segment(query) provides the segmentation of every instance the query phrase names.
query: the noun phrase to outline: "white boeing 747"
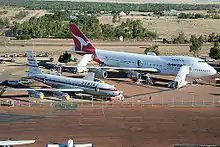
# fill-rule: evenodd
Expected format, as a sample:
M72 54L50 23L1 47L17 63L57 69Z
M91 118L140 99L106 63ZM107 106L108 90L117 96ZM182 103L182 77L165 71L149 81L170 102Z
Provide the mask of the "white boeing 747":
M120 91L119 91L112 85L104 83L94 81L94 73L88 73L83 79L77 78L73 78L55 75L42 73L36 61L32 52L32 51L28 50L27 52L28 64L29 71L28 76L30 78L43 83L51 87L52 88L37 88L39 89L33 88L6 88L3 90L27 90L31 96L36 97L43 99L44 97L43 93L40 91L50 92L54 93L55 96L69 100L70 98L69 94L67 93L74 93L76 92L83 93L91 95L102 96L110 100L116 99L123 100L124 98Z
M81 70L77 72L83 72L84 71L80 69L95 69L97 70L95 72L98 77L107 78L108 75L107 70L113 69L127 73L127 77L128 77L134 80L138 80L141 79L141 75L145 75L149 73L159 74L164 75L175 75L176 79L168 84L169 87L176 88L182 87L186 85L185 77L188 76L196 79L202 77L215 75L217 73L215 69L203 60L198 58L185 56L157 56L154 54L147 54L149 55L124 52L111 51L101 50L96 49L89 41L86 37L75 24L70 24L70 31L72 34L75 45L72 49L73 52L83 55L91 55L93 60L99 63L101 66L94 67L85 66L85 62L83 65L79 65L75 68ZM145 82L153 84L153 82L148 77Z

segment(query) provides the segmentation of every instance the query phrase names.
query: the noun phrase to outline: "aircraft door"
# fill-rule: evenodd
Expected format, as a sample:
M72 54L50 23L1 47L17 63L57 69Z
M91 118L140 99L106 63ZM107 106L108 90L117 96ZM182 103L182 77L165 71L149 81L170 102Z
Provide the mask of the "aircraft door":
M99 92L98 84L95 88L95 91L98 92Z
M137 60L137 67L142 67L143 65L143 61L139 60Z

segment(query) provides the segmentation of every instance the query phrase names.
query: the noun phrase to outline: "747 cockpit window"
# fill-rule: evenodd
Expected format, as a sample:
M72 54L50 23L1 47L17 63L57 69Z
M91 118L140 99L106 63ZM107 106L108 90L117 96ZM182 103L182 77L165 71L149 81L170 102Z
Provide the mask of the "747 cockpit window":
M200 60L197 62L201 63L205 63L205 60Z

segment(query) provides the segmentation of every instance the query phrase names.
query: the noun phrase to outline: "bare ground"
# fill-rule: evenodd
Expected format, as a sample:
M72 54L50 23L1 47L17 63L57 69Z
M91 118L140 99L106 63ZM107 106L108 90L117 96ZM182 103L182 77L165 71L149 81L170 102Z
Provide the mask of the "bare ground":
M7 139L11 136L14 140L19 139L36 139L36 143L28 146L33 147L43 146L51 141L65 143L69 138L73 138L76 143L93 143L98 147L111 147L113 146L118 147L139 146L170 147L174 144L219 144L220 129L219 120L220 115L219 113L219 109L215 108L205 108L201 109L191 108L154 108L144 107L140 108L136 107L130 108L123 108L115 106L117 107L99 109L95 108L80 108L75 111L53 111L49 109L37 108L39 109L31 108L0 108L2 112L5 112L11 114L25 114L46 116L46 118L27 120L23 120L7 123L0 123L0 139Z
M73 43L72 39L62 39L64 40L58 39L34 39L27 41L17 41L13 40L8 42L2 38L0 38L0 53L14 53L12 52L19 53L24 53L27 49L31 49L35 52L48 52L50 56L51 55L60 55L65 51L71 51ZM122 51L135 53L139 53L143 54L146 47L148 47L155 44L159 45L159 50L162 56L163 55L187 55L192 56L192 53L189 52L189 48L190 44L170 45L162 44L158 42L146 41L122 41L124 42L116 41L101 41L91 40L92 44L98 49L116 51ZM200 52L200 55L207 55L212 45L210 44L204 44Z
M186 36L190 37L192 35L206 35L210 34L213 32L220 34L220 29L216 26L219 26L220 22L220 20L216 19L177 19L176 17L172 17L168 16L158 18L155 16L129 16L131 15L121 17L121 22L113 24L112 21L112 16L108 16L104 15L100 17L99 16L100 23L107 24L120 25L121 23L122 21L126 21L127 19L136 20L141 20L143 24L144 27L149 30L157 33L159 38L164 38L168 39L172 38L177 37L180 32L182 32L187 35Z

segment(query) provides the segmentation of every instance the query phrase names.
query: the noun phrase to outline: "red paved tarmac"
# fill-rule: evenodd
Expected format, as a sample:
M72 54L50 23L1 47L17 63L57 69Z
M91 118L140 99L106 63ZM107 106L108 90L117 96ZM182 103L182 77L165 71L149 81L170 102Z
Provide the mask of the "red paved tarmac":
M159 147L165 147L172 146L172 144L220 144L220 113L218 108L177 108L145 107L121 108L118 106L112 106L114 107L100 109L96 108L89 108L81 107L74 111L55 111L49 108L0 108L1 112L15 114L43 115L47 118L28 120L23 120L7 123L0 123L0 139L6 139L10 138L17 139L36 139L36 143L28 146L32 147L38 147L43 146L50 141L53 141L65 143L70 137L74 138L75 142L80 143L94 143L96 147L144 147L148 146Z

